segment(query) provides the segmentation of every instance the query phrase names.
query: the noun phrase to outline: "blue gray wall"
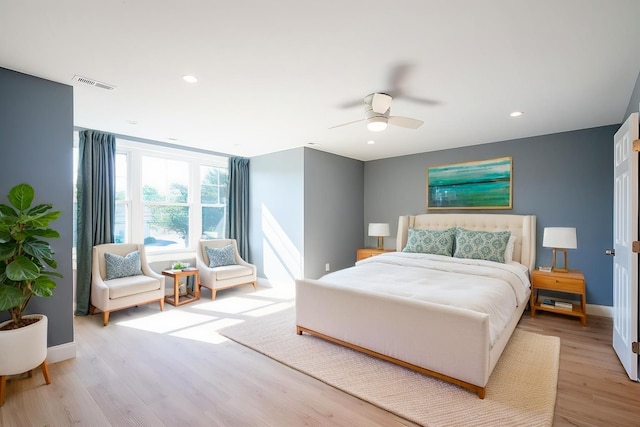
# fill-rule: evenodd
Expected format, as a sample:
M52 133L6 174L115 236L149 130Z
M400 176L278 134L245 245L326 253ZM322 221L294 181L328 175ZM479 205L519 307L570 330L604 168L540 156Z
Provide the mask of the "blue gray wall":
M300 148L250 158L250 175L249 262L256 265L259 277L275 281L290 281L303 276L304 217L304 150Z
M29 306L28 312L45 314L49 318L48 346L53 346L73 342L72 236L73 182L72 148L73 138L73 87L0 68L0 154L0 202L7 203L6 196L10 188L17 184L25 182L33 186L36 192L36 203L52 203L55 209L62 212L60 218L51 225L60 232L62 238L51 241L59 271L65 278L57 280L57 287L52 298L34 298ZM0 320L9 319L8 313L0 313Z
M543 227L558 226L577 227L578 249L569 251L569 266L583 271L587 280L587 303L612 306L612 259L603 252L612 245L613 161L613 136L619 125L603 127L426 153L368 162L365 165L365 221L390 222L392 236L397 233L397 219L399 215L426 213L426 169L431 166L509 156L513 158L513 209L502 211L485 211L493 213L532 214L537 216L537 265L551 265L551 250L541 247ZM387 247L393 248L396 242L391 238L385 241Z
M330 264L330 271L340 270L353 265L356 260L356 250L362 246L361 239L364 221L364 202L363 198L364 180L364 166L363 162L308 148L305 148L304 165L304 275L308 278L319 278L326 273L326 264Z
M274 281L291 282L298 277L317 278L325 274L325 265L329 262L331 271L345 268L354 264L357 248L362 247L364 170L363 162L307 148L300 148L254 157L250 161L250 261L258 267L258 276Z

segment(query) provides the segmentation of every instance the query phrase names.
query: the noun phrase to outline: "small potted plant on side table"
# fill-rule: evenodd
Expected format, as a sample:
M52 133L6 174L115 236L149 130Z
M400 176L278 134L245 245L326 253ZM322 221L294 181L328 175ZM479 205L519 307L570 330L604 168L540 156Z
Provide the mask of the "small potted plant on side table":
M190 266L188 265L190 264L179 261L175 261L172 266L172 270L177 271L181 271ZM179 296L183 296L187 294L187 284L185 278L182 278L179 285Z

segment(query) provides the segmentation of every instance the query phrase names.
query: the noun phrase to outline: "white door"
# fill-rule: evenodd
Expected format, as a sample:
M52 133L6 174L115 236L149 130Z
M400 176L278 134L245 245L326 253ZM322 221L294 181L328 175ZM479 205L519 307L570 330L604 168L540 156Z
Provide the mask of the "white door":
M638 139L638 113L633 113L615 134L614 139L614 218L613 225L615 254L613 268L613 346L621 362L631 379L638 380L638 354L632 352L632 342L638 341L638 254L632 252L632 242L638 240L638 153L633 151L633 141Z

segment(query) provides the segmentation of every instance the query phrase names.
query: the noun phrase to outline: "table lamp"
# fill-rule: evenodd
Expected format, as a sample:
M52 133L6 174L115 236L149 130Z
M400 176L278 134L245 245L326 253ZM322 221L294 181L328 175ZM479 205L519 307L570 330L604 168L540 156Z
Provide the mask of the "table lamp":
M377 245L377 249L384 249L384 242L383 240L385 236L389 236L390 234L389 223L370 223L368 230L368 236L378 237Z
M568 272L568 266L567 249L577 249L577 245L576 228L566 227L545 227L543 237L543 247L547 247L552 248L552 271L557 272ZM557 251L564 252L564 261L563 268L558 267L556 263Z

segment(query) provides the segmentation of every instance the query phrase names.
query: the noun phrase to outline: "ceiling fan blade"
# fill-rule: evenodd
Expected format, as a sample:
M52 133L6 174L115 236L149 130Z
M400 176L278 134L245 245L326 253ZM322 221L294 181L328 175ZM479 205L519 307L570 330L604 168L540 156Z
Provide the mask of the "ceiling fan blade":
M416 119L406 117L396 116L390 116L388 119L388 124L412 129L416 129L420 127L424 122L424 121Z
M347 109L357 107L362 107L363 105L363 100L361 99L357 99L359 100L349 101L345 102L339 105L339 108Z
M423 98L414 97L410 96L403 96L403 98L409 101L425 105L439 105L440 103L441 102L435 100Z
M413 67L413 64L407 63L396 63L392 69L389 78L390 92L388 93L392 96L397 97L403 96L402 87L407 79Z
M357 123L366 121L366 119L360 119L362 120L358 120L341 124L330 127L328 128L331 129L332 129L349 125Z
M386 113L389 109L392 101L392 97L386 94L382 93L374 93L371 102L372 107L373 111L377 113L382 114Z

